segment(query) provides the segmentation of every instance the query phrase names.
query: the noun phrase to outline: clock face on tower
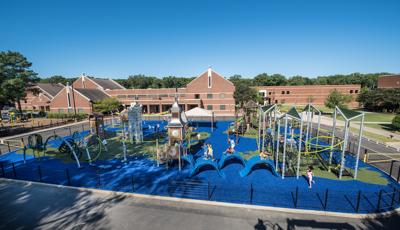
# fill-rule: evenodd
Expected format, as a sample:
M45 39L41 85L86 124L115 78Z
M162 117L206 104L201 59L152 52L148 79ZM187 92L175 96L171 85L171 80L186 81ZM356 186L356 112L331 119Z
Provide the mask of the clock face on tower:
M179 136L179 130L174 129L174 131L173 129L171 133L173 137L178 138Z

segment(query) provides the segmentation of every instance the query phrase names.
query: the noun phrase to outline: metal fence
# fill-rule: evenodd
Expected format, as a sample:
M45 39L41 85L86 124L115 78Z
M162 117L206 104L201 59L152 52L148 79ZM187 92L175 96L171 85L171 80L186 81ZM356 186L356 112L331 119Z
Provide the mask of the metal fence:
M345 212L352 213L372 213L392 210L400 205L400 190L390 186L386 189L374 191L361 191L348 192L337 190L313 190L296 187L290 191L283 189L266 185L266 187L257 187L252 184L246 187L237 185L226 187L206 181L189 179L175 180L169 180L157 189L150 189L146 184L146 178L126 175L117 179L107 173L110 171L97 169L83 172L78 169L67 168L63 169L50 167L43 164L36 164L26 168L23 164L13 163L8 164L2 163L1 165L0 176L13 179L33 181L62 185L93 188L117 191L140 193L164 196L235 203L244 204L264 205L290 208Z

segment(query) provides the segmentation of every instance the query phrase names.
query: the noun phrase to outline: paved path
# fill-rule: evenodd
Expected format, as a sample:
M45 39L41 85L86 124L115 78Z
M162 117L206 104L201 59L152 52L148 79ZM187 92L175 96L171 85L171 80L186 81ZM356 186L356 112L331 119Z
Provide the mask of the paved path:
M199 204L143 198L136 198L119 195L112 195L59 187L21 182L12 182L0 179L0 229L153 229L169 229L173 230L190 229L194 230L201 229L224 229L233 230L238 229L242 230L247 229L396 229L400 224L400 217L397 213L385 218L373 219L369 218L359 219L298 214L292 214L281 212L264 211L230 207L210 206Z
M364 131L370 132L371 133L378 134L383 136L388 137L391 135L393 135L394 142L397 138L398 141L400 141L400 134L398 134L391 132L383 130L370 127L364 125ZM333 119L329 117L323 116L321 116L321 124L327 125L332 127L333 123ZM353 128L359 129L359 122L354 122L356 121L352 122L351 122L350 126ZM338 120L337 121L337 125L344 126L344 121ZM317 123L318 119L316 115L315 117L314 115L313 122ZM378 122L381 123L383 122Z

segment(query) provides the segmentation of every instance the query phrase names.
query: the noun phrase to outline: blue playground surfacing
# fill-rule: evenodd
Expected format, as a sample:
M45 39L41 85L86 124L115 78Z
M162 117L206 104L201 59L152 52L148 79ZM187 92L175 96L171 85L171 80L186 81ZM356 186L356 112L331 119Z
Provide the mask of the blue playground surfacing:
M226 202L318 210L352 213L358 212L365 213L390 210L400 205L399 184L386 174L360 160L360 168L367 168L377 172L388 181L388 185L382 185L367 183L356 180L336 180L321 178L315 175L313 188L309 190L306 178L286 177L282 179L280 174L275 172L273 160L264 160L263 164L255 164L260 161L256 156L244 162L238 157L233 156L227 157L222 154L228 146L226 130L231 122L216 122L213 133L208 123L198 122L192 126L197 127L196 132L207 132L211 135L204 141L213 145L215 162L203 159L203 150L199 149L190 159L185 160L180 172L176 161L168 169L163 165L157 166L156 161L143 157L129 157L126 164L119 159L96 161L93 166L81 161L82 168L78 168L73 161L66 163L57 158L44 157L38 158L29 155L25 164L21 153L11 152L0 156L3 177L34 181L41 181L49 183L127 192ZM235 151L244 153L257 150L257 141L253 138L240 137ZM144 127L144 136L151 136L154 132L154 126L159 123L162 130L166 122L146 121ZM354 158L350 154L346 158L346 167L354 167ZM335 153L334 160L340 161L340 153ZM116 132L119 128L109 128L106 130ZM193 170L196 164L204 166ZM321 154L323 159L327 155ZM249 166L254 163L253 167Z

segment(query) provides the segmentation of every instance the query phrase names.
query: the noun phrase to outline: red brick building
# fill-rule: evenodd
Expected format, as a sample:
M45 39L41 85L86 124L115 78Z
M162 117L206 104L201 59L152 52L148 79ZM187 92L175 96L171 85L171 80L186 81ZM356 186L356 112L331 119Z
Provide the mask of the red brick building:
M378 88L400 88L400 75L383 75L378 78Z
M100 79L84 76L79 77L71 86L67 86L57 94L51 102L50 108L51 112L83 112L88 113L92 112L92 104L107 97L113 97L118 99L123 105L128 106L135 101L143 105L143 112L148 114L153 113L167 112L173 103L176 95L179 99L179 102L185 111L198 107L204 108L214 111L216 115L233 115L235 111L235 102L233 95L235 88L231 82L209 68L209 69L189 83L186 88L182 88L176 89L172 88L150 89L126 89L116 82L110 79Z
M340 92L352 96L352 102L348 103L350 107L358 107L358 102L354 101L360 91L361 85L306 85L304 86L263 86L255 87L264 99L266 104L288 104L305 105L310 102L316 105L324 105L324 103L329 94L335 89Z
M118 89L107 91L107 94L118 99L122 104L127 105L135 101L143 105L143 113L158 113L168 111L174 101L175 96L179 96L179 103L183 108L186 111L196 107L199 107L214 111L216 115L233 115L235 111L235 102L233 95L235 88L231 82L210 68L188 84L186 88L181 88L175 89L171 88L151 89Z
M167 112L173 103L176 96L179 98L179 103L185 111L198 107L211 110L218 116L232 116L235 112L235 101L233 96L235 89L234 84L210 68L190 82L185 88L137 89L126 89L112 79L101 79L90 77L83 75L73 82L72 86L60 86L50 93L44 93L50 90L43 86L38 85L42 90L43 93L38 97L33 96L27 98L31 106L38 107L45 106L45 110L53 112L64 113L82 112L91 114L94 103L109 97L113 97L119 100L123 105L128 106L135 101L143 105L143 112L147 114L156 113ZM340 92L353 96L353 100L349 105L356 108L358 104L355 100L360 90L360 85L312 85L310 86L265 86L255 87L264 98L267 104L295 104L302 105L311 102L317 105L323 105L325 100L332 90L336 89ZM51 97L46 95L51 94Z
M29 90L26 91L26 98L25 100L21 100L21 107L23 110L42 111L50 111L50 103L51 101L57 94L59 92L65 87L61 84L39 83L32 87L32 89L34 89L39 93L33 93L33 91Z
M74 88L68 85L67 85L54 97L50 104L50 111L56 113L89 113L93 112L93 103L98 102L110 96L103 91L103 90L87 88Z

